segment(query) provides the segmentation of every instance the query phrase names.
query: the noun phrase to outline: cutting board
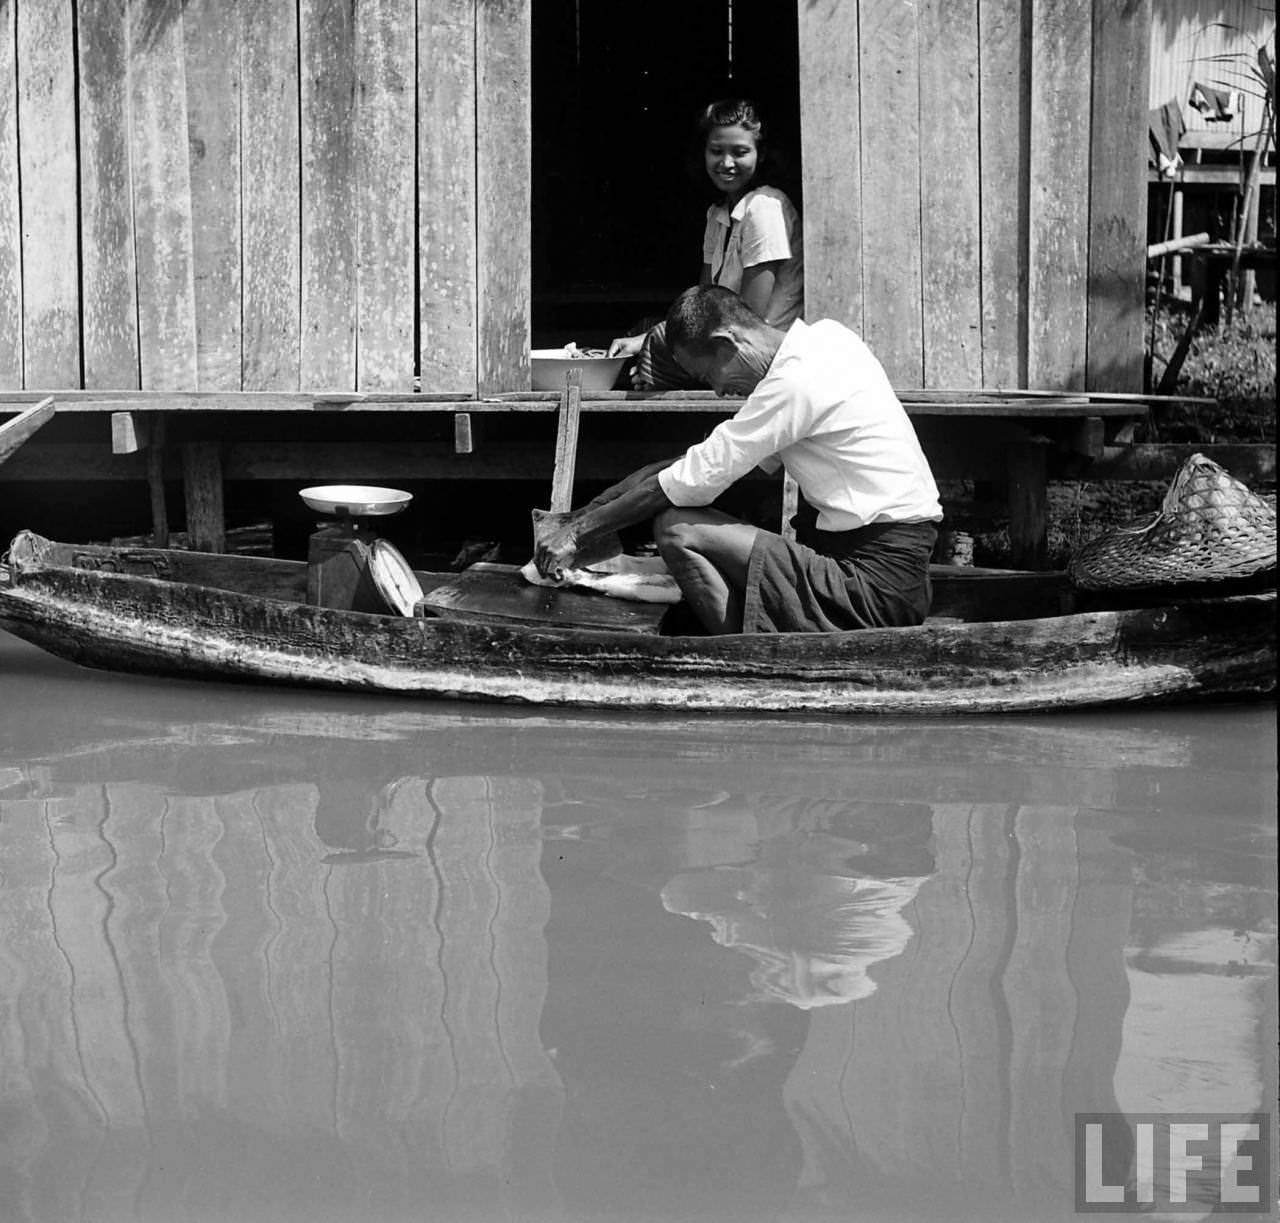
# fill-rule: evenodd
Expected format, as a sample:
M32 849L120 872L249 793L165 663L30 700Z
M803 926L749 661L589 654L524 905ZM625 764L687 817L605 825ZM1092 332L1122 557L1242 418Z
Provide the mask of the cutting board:
M471 566L452 581L433 589L418 604L429 614L483 623L657 634L670 605L616 599L590 592L534 585L523 579L517 566L481 562Z

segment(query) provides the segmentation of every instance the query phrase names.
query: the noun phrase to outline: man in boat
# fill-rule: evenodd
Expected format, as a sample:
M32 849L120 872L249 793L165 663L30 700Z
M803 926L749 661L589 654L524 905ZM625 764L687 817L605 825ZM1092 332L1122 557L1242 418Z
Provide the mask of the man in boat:
M809 324L797 319L785 331L768 325L729 290L714 285L687 289L672 306L665 321L668 345L681 366L721 394L746 397L739 411L673 462L664 460L640 469L548 529L536 543L534 563L545 577L561 572L608 533L652 517L655 542L694 616L709 633L827 631L920 624L929 612L928 565L942 514L936 484L907 415L879 362L856 334L832 319ZM815 526L793 541L710 507L722 491L757 467L771 474L784 467L816 514Z

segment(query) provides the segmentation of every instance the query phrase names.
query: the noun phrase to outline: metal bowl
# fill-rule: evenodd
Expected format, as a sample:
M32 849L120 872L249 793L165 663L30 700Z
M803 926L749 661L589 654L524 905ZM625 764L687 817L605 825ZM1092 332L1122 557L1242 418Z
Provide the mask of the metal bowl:
M357 485L330 485L309 487L301 490L299 495L307 506L317 512L331 515L357 517L390 515L401 512L413 498L411 493L386 487Z

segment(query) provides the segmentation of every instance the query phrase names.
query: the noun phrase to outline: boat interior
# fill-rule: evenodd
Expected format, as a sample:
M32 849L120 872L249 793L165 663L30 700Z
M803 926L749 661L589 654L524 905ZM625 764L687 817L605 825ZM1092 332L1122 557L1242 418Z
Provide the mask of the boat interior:
M693 636L700 632L682 604L671 605L610 598L590 591L532 585L523 578L519 566L479 562L460 572L412 569L420 595L413 601L412 614L530 627ZM366 568L359 568L350 582L334 581L317 585L317 562L247 555L105 545L53 543L40 556L51 567L96 570L197 586L250 596L391 616L398 615L371 581ZM935 597L929 624L1028 619L1060 615L1074 610L1074 594L1065 573L990 569L936 564L930 567Z

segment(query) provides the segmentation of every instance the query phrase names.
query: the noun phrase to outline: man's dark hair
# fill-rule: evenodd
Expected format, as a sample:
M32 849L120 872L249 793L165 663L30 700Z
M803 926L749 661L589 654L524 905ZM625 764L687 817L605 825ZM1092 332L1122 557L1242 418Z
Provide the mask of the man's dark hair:
M712 348L711 336L718 330L732 324L743 328L761 326L765 323L737 294L721 286L701 285L686 289L670 307L665 320L665 336L668 348L674 354L681 350L696 354L707 354Z

